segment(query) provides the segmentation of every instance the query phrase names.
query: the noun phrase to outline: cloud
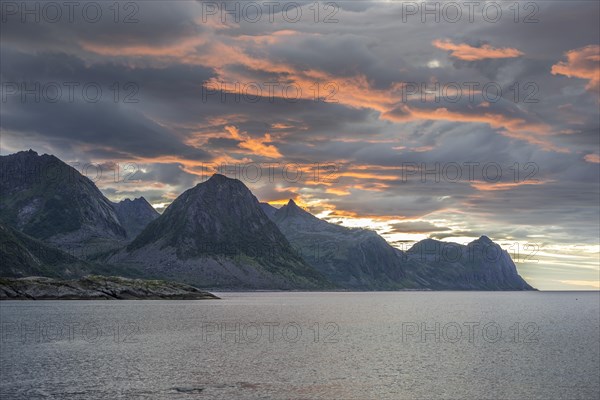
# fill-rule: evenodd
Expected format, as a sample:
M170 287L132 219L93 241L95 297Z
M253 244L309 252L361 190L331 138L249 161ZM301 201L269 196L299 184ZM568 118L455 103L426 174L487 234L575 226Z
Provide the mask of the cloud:
M545 150L559 152L568 152L568 149L562 148L548 140L548 136L552 135L552 129L549 125L518 109L503 109L489 110L488 108L476 109L465 107L461 108L456 105L452 107L438 107L434 104L417 106L402 104L394 109L383 114L383 118L398 122L407 122L419 120L444 121L451 121L465 123L475 123L486 124L508 137L518 139L536 145Z
M351 194L351 192L345 189L341 188L327 188L325 192L330 194L334 194L338 196L347 196Z
M429 222L425 221L407 221L403 222L390 224L391 229L390 233L421 233L442 232L446 232L452 230L447 227L438 226Z
M511 182L493 183L482 181L472 182L471 186L480 191L490 191L509 190L524 185L543 185L552 181L547 182L539 180L537 181L515 182Z
M183 57L194 51L195 48L206 44L207 38L200 36L187 38L179 42L166 44L160 46L148 44L135 44L129 45L96 43L83 41L79 43L84 50L105 56L120 56L143 57Z
M588 80L586 87L587 90L600 94L600 45L590 45L569 51L565 53L568 61L561 61L552 66L551 71L553 75L563 75L569 77L573 77Z
M584 156L584 160L590 163L600 163L600 155L592 153Z
M225 130L231 134L232 138L239 141L238 147L249 150L254 154L270 158L280 158L283 156L274 145L266 144L271 142L271 135L267 133L261 138L251 138L245 132L241 133L237 127L233 126L226 126Z
M569 285L581 286L585 286L597 289L600 289L600 281L596 280L597 281L585 280L562 280L559 282Z
M514 58L522 56L525 53L513 48L495 48L487 44L477 47L464 43L456 44L447 39L445 40L434 40L432 43L436 48L449 51L451 57L466 61L475 61L489 59L493 59Z

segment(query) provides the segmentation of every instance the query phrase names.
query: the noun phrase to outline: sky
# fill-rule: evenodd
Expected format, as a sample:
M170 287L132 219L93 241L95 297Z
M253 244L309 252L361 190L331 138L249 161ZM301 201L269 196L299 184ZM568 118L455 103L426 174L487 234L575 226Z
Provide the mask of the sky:
M259 199L279 207L291 198L312 213L331 222L375 230L403 251L425 237L465 244L485 234L511 253L520 274L533 286L547 290L600 289L600 29L600 2L594 1L403 2L399 1L265 2L147 1L115 2L1 2L1 67L0 154L30 149L58 156L94 181L111 201L144 196L159 212L184 191L217 172L242 180Z

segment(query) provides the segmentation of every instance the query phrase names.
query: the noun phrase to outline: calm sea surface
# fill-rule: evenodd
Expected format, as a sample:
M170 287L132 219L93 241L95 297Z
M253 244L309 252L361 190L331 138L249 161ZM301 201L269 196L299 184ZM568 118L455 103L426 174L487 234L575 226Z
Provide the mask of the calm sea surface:
M1 366L0 399L239 399L598 399L600 394L600 294L596 292L417 292L343 293L221 293L222 301L7 301L0 303L1 336L0 359Z

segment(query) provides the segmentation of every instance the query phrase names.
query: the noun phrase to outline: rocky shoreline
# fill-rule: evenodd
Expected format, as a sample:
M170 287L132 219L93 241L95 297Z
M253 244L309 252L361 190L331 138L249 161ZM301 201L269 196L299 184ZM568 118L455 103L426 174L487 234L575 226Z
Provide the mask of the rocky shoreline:
M191 300L220 299L216 296L188 285L160 280L153 280L131 279L119 277L110 277L90 275L80 279L72 280L60 280L42 277L10 278L0 278L0 300Z

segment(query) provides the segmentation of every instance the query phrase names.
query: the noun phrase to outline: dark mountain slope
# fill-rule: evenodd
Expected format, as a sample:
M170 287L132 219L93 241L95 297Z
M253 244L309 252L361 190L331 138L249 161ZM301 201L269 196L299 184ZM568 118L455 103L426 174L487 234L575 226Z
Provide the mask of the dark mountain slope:
M407 274L414 280L431 289L491 290L534 290L519 274L515 265L508 253L486 236L483 236L465 246L457 244L427 239L417 243L404 254L411 267L407 269Z
M273 219L294 247L303 257L307 261L334 283L342 287L360 290L391 290L410 286L410 282L406 282L403 270L402 255L375 232L363 229L352 229L329 223L316 217L297 206L291 199L289 203L275 212Z
M325 288L330 286L324 277L295 253L285 237L263 211L258 201L242 182L218 174L179 196L165 211L162 215L148 225L126 249L111 257L111 261L139 265L152 275L191 283L203 287L282 289L302 288L307 289Z
M447 290L529 290L533 289L519 275L510 255L487 237L483 237L466 246L427 239L416 244L407 252L403 252L391 246L375 232L362 229L352 229L329 223L316 217L299 207L291 199L288 204L275 212L272 218L302 257L335 284L341 287L362 290L392 290L401 288Z
M92 181L54 156L44 154L40 156L32 150L0 157L0 218L9 225L29 235L69 251L86 246L87 253L94 252L121 245L126 237L126 232L121 225L110 201L106 199Z

